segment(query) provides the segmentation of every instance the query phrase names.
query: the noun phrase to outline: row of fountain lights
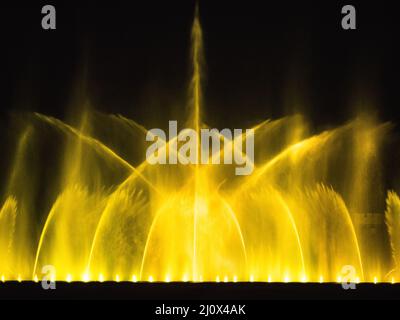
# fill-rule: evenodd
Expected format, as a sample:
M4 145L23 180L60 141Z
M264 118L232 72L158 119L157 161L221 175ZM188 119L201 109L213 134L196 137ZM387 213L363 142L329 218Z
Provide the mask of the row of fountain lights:
M69 283L74 282L104 282L110 280L105 280L104 275L100 273L97 280L92 280L88 274L84 274L80 280L74 280L72 275L68 274L64 281ZM164 283L173 282L171 278L168 274L163 281L156 281L153 276L149 276L147 280L139 280L136 275L133 275L131 279L127 282L145 282L149 283L156 282L166 282ZM235 276L231 279L227 276L223 277L217 276L215 280L216 284L222 282L227 283L246 282L246 281L239 280L237 276ZM271 276L267 277L267 281L257 280L252 274L247 282L262 282L272 283L273 281ZM112 281L117 282L126 281L128 280L122 280L118 273ZM290 276L285 276L282 281L277 281L280 282L287 283L291 282ZM386 281L381 281L375 276L372 282L375 284L379 283L383 283ZM0 279L2 283L15 280L7 280L3 274ZM190 282L189 277L185 275L180 282ZM300 282L305 283L310 282L307 277L303 276ZM324 278L320 275L318 283L324 283ZM337 279L337 283L342 283L342 277L338 275ZM16 280L17 282L23 282L22 277L18 276ZM394 277L392 277L390 282L385 282L395 284L396 282ZM35 275L33 279L34 282L39 282L39 278ZM356 277L356 284L360 283L360 279ZM203 282L202 276L200 277L198 282ZM50 280L55 281L55 278Z

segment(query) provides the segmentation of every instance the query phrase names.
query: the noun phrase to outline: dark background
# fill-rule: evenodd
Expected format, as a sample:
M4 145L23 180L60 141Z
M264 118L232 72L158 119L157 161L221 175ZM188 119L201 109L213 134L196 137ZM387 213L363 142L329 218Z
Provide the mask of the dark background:
M399 57L396 47L398 40L398 12L394 1L251 1L241 2L200 0L200 13L204 34L206 65L204 87L204 99L205 120L212 125L236 126L299 112L310 118L316 129L339 124L351 119L357 112L374 110L382 121L398 123L400 118L398 89ZM77 97L90 102L93 108L109 113L121 113L147 125L163 122L177 111L184 109L190 76L190 31L196 1L152 1L144 3L135 1L54 1L15 1L1 4L1 109L4 114L11 110L35 111L63 118ZM57 31L46 31L41 28L41 7L46 4L55 5L57 12ZM344 31L341 27L341 6L351 3L357 9L357 30Z

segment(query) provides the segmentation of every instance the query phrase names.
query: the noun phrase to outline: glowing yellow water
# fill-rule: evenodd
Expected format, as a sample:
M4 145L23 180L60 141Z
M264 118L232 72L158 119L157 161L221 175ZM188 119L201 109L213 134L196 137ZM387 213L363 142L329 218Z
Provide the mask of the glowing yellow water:
M386 221L392 242L393 261L389 263L368 249L369 244L355 223L355 214L369 213L371 193L377 185L373 173L379 169L380 144L388 132L388 124L379 124L371 117L360 117L340 127L313 134L301 115L265 121L254 126L256 156L254 173L249 176L235 176L233 168L227 165L151 166L144 160L135 164L130 159L130 152L144 155L146 129L133 121L122 116L105 115L86 109L77 126L40 114L33 115L21 132L0 213L0 280L39 280L44 265L54 265L57 281L196 281L238 282L243 281L286 282L340 282L343 278L342 269L346 264L355 267L357 281L394 282L399 278L396 264L399 260L398 239L400 232L400 200L394 192L388 193ZM44 131L49 137L49 131L66 142L59 176L54 184L43 186L39 177L33 179L36 164L32 157ZM187 124L198 132L207 126L202 120L201 96L203 49L201 27L197 12L192 31L192 58L193 72ZM46 209L44 214L36 212L38 188L47 188L48 198L38 200ZM172 138L165 148L177 140Z

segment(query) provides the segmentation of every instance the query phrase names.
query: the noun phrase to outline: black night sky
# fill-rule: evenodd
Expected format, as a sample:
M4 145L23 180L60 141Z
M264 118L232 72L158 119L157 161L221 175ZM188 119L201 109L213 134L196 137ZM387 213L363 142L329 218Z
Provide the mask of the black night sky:
M400 113L398 109L399 99L397 92L398 56L395 49L398 36L397 17L393 2L353 2L357 10L357 30L345 31L340 26L343 1L307 1L241 2L201 0L200 12L204 35L206 65L204 87L206 120L211 124L231 126L300 112L311 118L316 128L342 123L355 116L355 106L360 110L375 108L381 120L398 122ZM180 109L185 103L190 75L190 30L194 12L195 0L140 3L135 1L100 2L96 1L53 1L57 11L57 31L45 31L41 29L41 7L46 3L38 1L17 1L2 7L1 31L2 47L1 71L2 111L27 110L63 117L77 94L89 99L94 108L109 113L122 113L144 123L164 121L173 110Z

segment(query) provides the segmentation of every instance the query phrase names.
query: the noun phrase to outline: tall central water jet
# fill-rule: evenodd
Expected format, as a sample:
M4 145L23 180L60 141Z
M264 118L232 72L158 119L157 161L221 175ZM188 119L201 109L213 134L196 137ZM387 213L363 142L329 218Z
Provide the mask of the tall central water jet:
M201 110L202 90L201 86L202 80L202 67L204 59L203 52L203 39L201 26L199 18L199 9L197 4L195 11L194 21L192 27L191 38L192 42L191 55L192 59L191 59L193 71L191 82L191 100L190 107L191 105L190 127L193 127L198 133L200 131L201 121Z
M198 5L196 5L194 21L192 28L192 59L193 73L191 82L192 92L192 116L191 114L192 123L197 135L197 140L199 142L201 121L200 115L201 109L201 66L203 55L202 57L203 52L202 33L199 17L199 10ZM197 216L199 212L201 193L200 195L201 185L198 161L195 165L194 190L193 224L193 257L192 278L195 282L197 279L196 257L197 235ZM197 154L196 158L201 154L200 143L197 143Z

